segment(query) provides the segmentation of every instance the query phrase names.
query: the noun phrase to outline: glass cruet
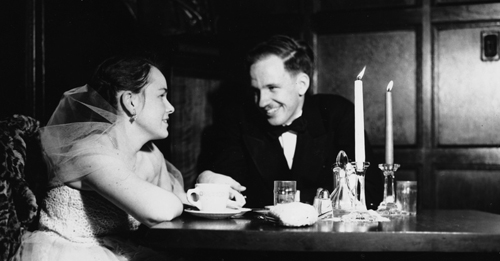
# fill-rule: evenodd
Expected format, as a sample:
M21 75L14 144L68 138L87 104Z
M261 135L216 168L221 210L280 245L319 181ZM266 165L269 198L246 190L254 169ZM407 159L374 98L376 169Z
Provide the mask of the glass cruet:
M350 187L350 178L348 173L349 165L349 160L345 152L341 150L337 155L336 162L333 166L334 184L334 190L330 197L334 214L342 214L348 212L355 209L356 199L352 189Z

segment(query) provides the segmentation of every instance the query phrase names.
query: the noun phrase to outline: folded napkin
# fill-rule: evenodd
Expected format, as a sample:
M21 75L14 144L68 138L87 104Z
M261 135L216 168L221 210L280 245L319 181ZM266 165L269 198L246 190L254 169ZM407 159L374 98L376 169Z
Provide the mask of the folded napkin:
M304 203L298 202L290 202L292 203L279 204L271 208L268 214L268 217L275 220L278 224L289 227L295 227L308 226L312 225L316 223L318 219L318 212L312 205Z

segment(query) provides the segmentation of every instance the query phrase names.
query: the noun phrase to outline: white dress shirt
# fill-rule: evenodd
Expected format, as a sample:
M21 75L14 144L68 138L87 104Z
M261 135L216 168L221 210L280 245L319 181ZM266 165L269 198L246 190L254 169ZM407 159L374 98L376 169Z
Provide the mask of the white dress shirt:
M283 149L283 151L289 167L291 170L293 163L293 157L294 157L297 138L297 134L295 132L291 131L287 131L282 134L279 138L279 140Z
M293 131L287 131L282 134L279 138L280 143L283 149L283 152L288 164L289 168L291 169L293 164L293 160L295 152L296 145L297 139L297 133ZM298 117L297 118L301 116L302 115L302 111L301 110ZM287 125L291 125L291 122L288 124Z

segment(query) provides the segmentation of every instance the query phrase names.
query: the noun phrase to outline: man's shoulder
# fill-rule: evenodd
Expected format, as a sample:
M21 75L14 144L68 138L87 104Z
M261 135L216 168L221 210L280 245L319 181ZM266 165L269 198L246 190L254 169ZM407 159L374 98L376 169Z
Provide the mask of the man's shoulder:
M317 108L324 113L340 113L342 114L354 110L354 104L349 100L342 96L335 94L315 94L308 97L309 101L306 101L306 107Z
M340 95L335 94L319 93L320 94L315 94L308 97L313 101L318 104L333 105L337 104L342 105L352 105L352 102L350 101L346 98Z

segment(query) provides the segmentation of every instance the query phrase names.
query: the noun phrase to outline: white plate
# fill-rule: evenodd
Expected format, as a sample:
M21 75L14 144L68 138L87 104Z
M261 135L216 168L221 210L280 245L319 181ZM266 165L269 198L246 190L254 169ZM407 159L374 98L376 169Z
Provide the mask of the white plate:
M218 212L202 211L194 209L186 209L185 212L189 213L195 216L211 219L221 219L230 218L242 214L251 210L251 209L247 208L233 209L228 209Z

